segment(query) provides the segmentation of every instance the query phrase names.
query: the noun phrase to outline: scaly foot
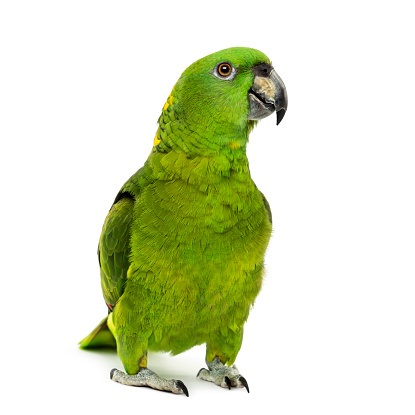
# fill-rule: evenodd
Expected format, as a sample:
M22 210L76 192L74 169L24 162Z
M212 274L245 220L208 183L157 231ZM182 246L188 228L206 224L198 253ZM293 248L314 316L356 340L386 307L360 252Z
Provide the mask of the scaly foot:
M231 389L231 387L237 387L241 388L245 387L249 394L249 388L246 379L242 376L240 374L236 366L229 367L224 365L217 356L213 361L207 363L209 370L202 368L197 375L200 379L212 382L221 387Z
M173 393L178 394L184 393L188 398L189 394L186 387L182 381L178 380L167 380L158 376L156 373L147 368L140 368L139 372L134 375L129 375L121 371L116 369L112 369L110 373L110 377L113 381L118 382L125 385L134 386L147 386L154 389L166 391L169 391Z

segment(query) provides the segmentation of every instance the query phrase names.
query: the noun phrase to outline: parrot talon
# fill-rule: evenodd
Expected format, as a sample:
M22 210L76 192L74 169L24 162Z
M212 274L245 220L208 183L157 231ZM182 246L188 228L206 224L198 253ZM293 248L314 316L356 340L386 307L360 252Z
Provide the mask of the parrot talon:
M110 371L110 379L112 380L114 373L114 372L118 369L114 368Z
M175 383L176 387L181 389L186 396L186 397L190 397L189 396L188 390L184 383L180 380L177 380Z
M245 387L248 393L250 393L248 384L246 380L243 376L240 376L238 380L239 380L240 384L241 382L244 388Z
M212 382L221 387L231 389L231 387L237 387L241 388L245 387L249 394L249 388L246 379L240 375L238 369L234 366L230 367L226 366L217 357L212 361L207 363L209 370L203 368L198 371L197 377L203 380Z
M202 371L207 371L208 372L205 368L201 368L198 372L196 376L197 377L201 377L198 375L200 375Z

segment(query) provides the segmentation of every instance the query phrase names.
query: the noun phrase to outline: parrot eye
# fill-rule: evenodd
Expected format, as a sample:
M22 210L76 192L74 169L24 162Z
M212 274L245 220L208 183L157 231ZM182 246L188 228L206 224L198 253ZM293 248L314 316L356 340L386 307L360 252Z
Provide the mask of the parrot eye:
M236 71L234 67L228 62L220 62L215 68L212 73L215 76L220 79L227 80L231 80L235 77L236 73Z
M232 69L230 64L226 63L221 63L218 68L218 71L220 75L225 77L229 75L231 73L231 69Z

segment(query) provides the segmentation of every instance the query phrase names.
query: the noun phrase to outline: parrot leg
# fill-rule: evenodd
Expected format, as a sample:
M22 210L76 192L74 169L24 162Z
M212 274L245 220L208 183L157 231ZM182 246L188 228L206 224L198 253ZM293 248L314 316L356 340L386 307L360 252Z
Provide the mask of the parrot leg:
M240 374L236 366L229 367L225 365L220 361L219 357L216 356L213 361L210 362L206 361L209 370L202 368L197 375L200 379L212 382L221 387L231 389L231 387L237 387L241 388L245 387L249 394L249 388L246 379L242 376Z
M123 364L126 373L116 369L112 369L110 373L110 378L114 381L125 385L134 386L144 386L163 391L169 391L176 394L184 394L189 397L187 388L181 380L168 380L160 377L154 372L147 368L147 353L146 349L147 343L144 339L138 336L126 335L120 330L116 333L117 337L117 348L118 354Z
M173 393L178 394L184 393L188 398L189 394L186 387L182 381L178 380L169 380L159 377L156 373L145 367L141 367L138 373L133 375L129 375L121 371L116 369L112 369L110 373L110 377L113 381L118 382L125 385L134 386L146 386L155 389L165 391L169 391Z

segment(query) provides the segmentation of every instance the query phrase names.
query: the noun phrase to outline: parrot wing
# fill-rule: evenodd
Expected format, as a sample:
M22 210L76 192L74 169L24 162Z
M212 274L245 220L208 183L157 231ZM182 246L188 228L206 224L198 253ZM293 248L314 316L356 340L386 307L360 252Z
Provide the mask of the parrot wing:
M123 292L130 263L129 257L131 249L130 244L131 225L133 218L133 210L135 201L139 193L138 186L133 182L139 172L130 178L117 195L104 223L98 246L98 257L100 268L102 292L110 313ZM107 317L105 317L91 333L82 340L79 344L82 349L102 347L107 347L116 348L116 341L107 324Z
M104 298L110 312L123 292L129 266L130 240L130 228L134 203L133 196L125 194L125 196L117 199L112 206L105 220L100 239L98 249L98 258L100 267L101 283ZM107 315L98 325L94 330L79 343L81 349L86 349L100 347L107 347L116 348L116 341L107 324Z
M129 254L130 256L130 232L134 202L133 197L123 197L115 203L114 203L106 218L100 238L98 250L98 255L100 267L101 283L104 299L109 309L112 310L118 300L124 291L124 285L127 278L127 272L130 265Z
M139 169L124 185L117 195L104 223L98 247L98 256L100 268L101 280L101 285L105 302L111 312L116 303L123 293L128 271L130 264L130 255L131 249L130 245L131 225L133 218L133 210L135 201L139 194L139 189L136 183L143 169Z
M272 224L272 215L270 206L266 198L262 192L260 192L260 193L262 197L265 208L267 212L270 223Z

